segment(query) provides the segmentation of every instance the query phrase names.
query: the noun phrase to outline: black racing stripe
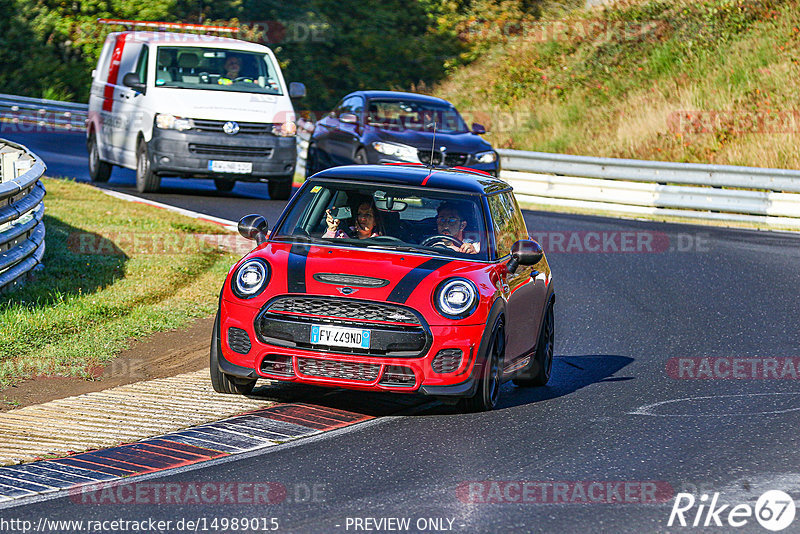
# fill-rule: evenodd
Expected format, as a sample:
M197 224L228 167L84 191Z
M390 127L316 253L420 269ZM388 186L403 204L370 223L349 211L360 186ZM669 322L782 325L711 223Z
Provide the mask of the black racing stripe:
M436 259L430 259L408 272L397 284L391 292L387 300L388 302L404 303L409 297L415 288L428 276L433 272L450 262L450 260Z
M288 292L293 293L306 293L306 262L310 247L306 245L293 245L290 250L287 262L287 282Z

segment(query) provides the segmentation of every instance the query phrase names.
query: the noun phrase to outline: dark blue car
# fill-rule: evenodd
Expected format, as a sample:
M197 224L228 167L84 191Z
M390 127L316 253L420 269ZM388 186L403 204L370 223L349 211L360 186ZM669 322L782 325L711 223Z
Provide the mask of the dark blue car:
M487 172L497 177L500 169L498 156L489 143L479 136L486 131L482 125L475 123L469 128L453 105L443 99L411 93L383 91L357 91L346 96L333 111L316 123L309 145L306 169L307 176L329 167L351 164L368 164L410 162L428 164L440 167L466 167Z

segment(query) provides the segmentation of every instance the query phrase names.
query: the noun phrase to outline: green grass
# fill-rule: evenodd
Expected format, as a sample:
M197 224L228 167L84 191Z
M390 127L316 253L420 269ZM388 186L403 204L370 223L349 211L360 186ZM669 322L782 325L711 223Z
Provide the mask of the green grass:
M191 234L216 234L224 232L221 228L160 209L112 198L87 185L61 180L44 179L48 193L45 201L46 251L43 262L44 268L36 274L34 280L0 297L0 387L23 379L40 375L94 378L99 366L105 364L133 341L158 331L185 326L194 318L207 316L215 312L221 283L236 258L192 239Z

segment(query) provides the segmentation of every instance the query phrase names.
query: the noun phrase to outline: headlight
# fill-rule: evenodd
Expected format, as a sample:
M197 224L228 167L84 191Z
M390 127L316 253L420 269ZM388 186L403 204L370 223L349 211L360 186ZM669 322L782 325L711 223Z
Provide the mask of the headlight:
M446 280L439 285L435 293L434 298L437 309L444 317L452 319L462 319L472 314L477 307L479 298L476 286L470 281L466 279L456 278Z
M297 129L296 123L292 121L287 121L281 124L276 124L273 126L272 133L277 136L286 137L295 136Z
M413 162L420 162L417 149L410 146L378 141L372 143L373 148L377 151L384 154L395 157L404 161Z
M489 163L493 163L497 160L497 156L496 152L492 151L487 151L485 152L476 153L474 157L475 157L476 162L481 163L487 164Z
M155 115L155 123L158 128L163 129L174 129L180 131L188 130L194 128L194 123L192 119L188 118L182 118L169 114L159 114L161 113Z
M264 261L260 259L251 259L242 264L232 278L232 290L237 297L244 299L248 299L256 296L261 293L268 283L270 273L268 264Z

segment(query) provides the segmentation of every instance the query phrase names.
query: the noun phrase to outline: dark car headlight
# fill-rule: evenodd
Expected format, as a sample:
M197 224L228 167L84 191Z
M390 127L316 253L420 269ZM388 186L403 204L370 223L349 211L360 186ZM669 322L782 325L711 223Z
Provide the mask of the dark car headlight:
M247 299L252 298L260 294L269 282L270 274L270 269L268 264L264 261L260 259L250 259L242 264L236 271L231 280L231 285L233 293L238 297L242 299Z
M387 142L381 141L377 141L372 143L373 148L380 153L395 157L404 161L413 162L420 162L417 149L411 146Z
M461 278L452 278L446 280L439 284L434 295L434 301L437 311L446 318L455 319L462 319L472 314L477 307L479 297L477 289L474 283L469 280Z
M497 153L492 150L489 151L481 152L475 154L474 157L476 162L486 164L490 163L494 163L497 159Z

